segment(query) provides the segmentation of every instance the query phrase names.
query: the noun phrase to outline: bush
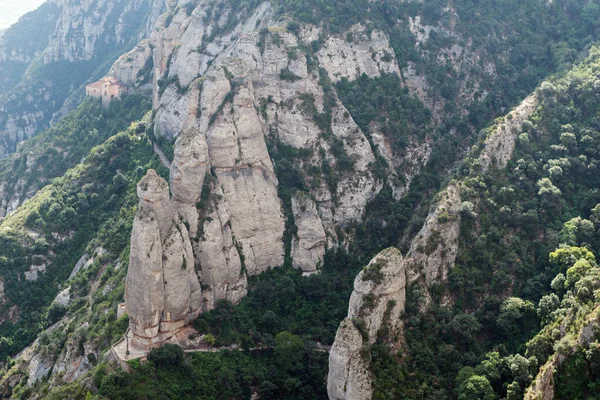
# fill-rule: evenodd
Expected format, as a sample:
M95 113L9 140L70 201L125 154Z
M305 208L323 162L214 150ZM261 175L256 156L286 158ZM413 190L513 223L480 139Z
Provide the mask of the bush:
M165 368L165 369L183 366L184 362L184 352L180 346L172 344L166 344L161 347L153 349L149 352L148 357L148 361L152 362L159 368Z

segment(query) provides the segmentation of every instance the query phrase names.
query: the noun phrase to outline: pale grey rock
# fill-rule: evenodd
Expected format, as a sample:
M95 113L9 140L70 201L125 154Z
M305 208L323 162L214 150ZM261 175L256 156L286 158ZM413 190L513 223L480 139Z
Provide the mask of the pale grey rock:
M28 366L27 371L28 377L27 382L27 386L31 387L44 378L49 374L52 369L52 363L48 367L48 362L40 353L36 353L31 359Z
M202 292L204 301L204 309L209 310L213 308L218 300L223 299L236 303L247 294L247 276L241 262L239 253L233 238L229 218L224 202L213 202L210 207L212 210L202 222L204 235L196 244L196 254L200 269L199 275L202 282L208 288ZM215 188L217 197L222 195L220 188Z
M140 209L146 209L152 211L160 228L160 238L165 238L171 229L174 218L174 212L171 203L169 192L169 188L167 182L159 176L152 168L137 185L137 195L140 200Z
M70 287L68 287L59 292L54 301L56 303L63 307L67 307L70 303L71 302Z
M390 330L392 337L400 333L402 328L400 317L405 308L406 286L406 261L397 248L388 248L378 253L356 277L349 305L348 317L341 323L329 354L329 366L327 390L330 400L372 399L372 379L369 360L364 355L369 345L375 342L379 330L385 323ZM365 332L361 333L354 323L364 323Z
M170 185L174 207L182 219L188 223L190 227L189 231L190 237L195 237L198 229L198 212L196 208L196 204L200 199L205 177L208 171L208 151L205 137L194 129L189 129L178 137L175 149L173 162L170 169Z
M72 382L83 375L90 370L93 366L88 357L89 353L98 357L98 350L95 343L83 343L83 353L80 348L80 340L86 336L89 328L89 323L86 322L77 328L65 345L63 349L54 362L52 368L50 383L53 386L57 386Z
M157 336L161 315L164 308L164 288L162 268L162 247L158 220L152 209L145 205L141 205L135 217L131 236L130 257L126 283L125 300L130 322L130 327L134 335L144 338L151 339Z
M226 205L230 216L231 226L240 250L244 254L246 267L249 274L254 275L265 271L270 268L282 265L284 253L283 242L283 230L284 222L276 189L277 180L273 172L268 172L263 168L248 167L227 171L218 171L217 176L222 185Z
M105 296L109 293L113 291L114 290L116 286L115 284L111 282L104 286L102 290L102 295Z
M347 33L352 36L352 42L346 42L346 33L328 38L322 48L317 54L320 64L324 66L333 82L338 82L343 76L353 81L363 73L370 77L377 77L387 73L393 73L400 76L400 72L393 49L390 45L387 36L381 31L373 30L369 37L364 26L356 24Z
M332 117L332 128L334 135L343 140L346 153L354 162L352 173L344 174L338 185L337 190L338 203L334 213L335 222L342 225L352 222L361 221L364 210L368 202L375 197L382 187L382 183L376 181L370 170L370 165L376 160L368 141L351 117L340 103L334 110Z
M256 274L283 263L283 239L284 222L277 191L277 181L264 139L262 128L256 111L253 105L252 93L246 89L240 89L234 100L233 113L226 108L207 133L207 140L211 163L221 186L233 233L245 257L248 274Z
M4 304L5 303L7 299L6 298L4 284L4 278L2 277L0 277L0 304Z
M298 193L292 197L292 209L295 223L298 228L292 243L292 253L293 267L300 269L305 273L315 273L323 264L327 243L326 234L321 221L318 215L315 203L309 197L302 193Z
M537 95L534 93L524 99L519 105L500 121L484 143L485 147L479 157L479 161L485 171L492 164L501 169L506 167L507 162L511 159L515 147L517 135L522 132L522 125L524 121L528 119L537 107L539 103Z
M360 318L365 322L370 344L374 343L378 332L382 325L387 322L392 330L398 329L400 315L405 310L406 262L397 248L388 248L377 254L363 270L355 278L353 291L350 298L348 316L350 318ZM384 322L384 314L390 306L389 320ZM368 276L373 276L372 271L376 271L377 278L373 279ZM369 301L364 300L368 297Z
M194 256L185 226L181 222L173 225L171 231L163 243L163 273L165 297L163 314L168 314L171 321L183 321L188 322L189 315L196 313L193 318L196 316L201 304L199 279L194 272ZM161 325L161 331L166 329Z
M152 57L152 51L150 46L148 40L142 40L134 49L129 52L122 55L113 65L108 75L116 77L118 81L127 86L136 86L139 82L139 74L147 64L148 60Z
M341 323L336 334L335 341L329 352L329 368L327 380L327 391L329 400L368 400L372 398L372 378L367 361L363 358L362 353L364 348L363 337L350 318L346 318Z
M460 231L461 209L461 199L460 192L461 182L452 182L436 196L436 203L427 217L423 227L412 242L407 258L410 258L409 267L407 273L410 281L423 280L428 287L433 283L446 280L449 269L453 267L458 251L458 242Z
M182 134L177 140L174 152L174 158L170 172L170 186L173 197L176 201L183 203L191 203L195 204L200 198L205 176L208 170L208 148L205 137L197 131L193 129L189 129Z
M40 264L38 265L31 265L28 271L25 271L24 274L25 280L30 281L36 281L38 278L40 273L44 273L46 270L46 264Z
M139 209L135 218L131 238L130 259L125 292L126 309L130 319L130 327L134 335L134 341L137 345L145 347L166 340L197 316L200 310L202 300L200 284L194 269L194 256L187 229L181 221L175 219L175 214L169 195L167 182L158 176L154 170L149 170L145 177L138 184Z

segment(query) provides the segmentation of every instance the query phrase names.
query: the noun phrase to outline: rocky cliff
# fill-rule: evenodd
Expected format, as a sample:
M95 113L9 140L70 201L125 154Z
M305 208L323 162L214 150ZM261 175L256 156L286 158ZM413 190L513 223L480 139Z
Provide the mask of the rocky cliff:
M62 115L80 102L83 95L82 84L104 75L113 61L120 55L131 48L141 39L149 34L156 19L166 8L164 1L139 1L119 0L98 2L85 0L56 0L45 3L38 9L28 14L7 30L0 40L0 123L0 159L16 151L17 144L47 127L54 114L61 110L57 115ZM68 100L74 94L75 98Z
M405 259L396 249L388 249L377 255L357 277L350 300L348 316L340 325L330 356L328 383L328 394L330 399L370 399L372 395L369 350L362 346L360 333L366 342L373 343L381 326L386 325L396 335L396 339L387 345L391 348L397 348L401 342L397 335L402 335L400 313L404 310L405 288L407 284L417 283L428 289L433 283L446 282L449 270L454 266L459 249L459 240L462 215L465 211L461 199L462 181L453 180L435 196L435 202L426 218L422 228L412 240ZM492 163L497 168L504 168L514 152L516 137L523 122L531 116L537 105L535 94L527 98L506 117L505 122L493 127L478 158L478 164L487 169ZM379 299L386 298L396 306L389 311ZM393 261L387 260L391 255ZM539 379L544 380L544 374Z
M367 204L383 186L372 170L378 149L372 146L333 91L332 84L342 78L353 79L362 74L372 77L390 73L399 75L399 69L387 36L378 30L368 35L363 25L351 27L352 42L348 42L345 35L331 35L318 52L311 54L304 50L322 33L319 28L306 25L297 32L290 32L268 1L259 5L242 19L237 9L225 6L219 16L214 9L218 3L201 1L192 12L180 6L160 19L148 42L139 45L129 63L118 62L112 67L115 74L129 80L148 64L154 65L153 103L156 114L154 128L156 137L176 138L170 183L178 213L188 224L200 277L208 288L204 295L209 309L220 298L236 301L246 292L246 277L283 264L285 257L290 257L293 266L310 275L322 267L324 251L345 240L337 237L336 229L361 221ZM276 154L285 151L304 154L302 158L292 157L285 162L304 177L293 189L276 175L280 162ZM328 177L322 172L315 176L309 170L323 170L330 166L338 170ZM343 162L352 162L353 170L343 171L338 165ZM293 236L288 238L289 225L294 227ZM200 210L197 206L201 197L205 197ZM151 61L149 49L154 49Z
M400 317L404 310L406 293L406 262L397 248L388 248L379 253L356 277L348 311L348 317L340 324L329 357L329 371L327 383L328 397L333 400L368 399L372 398L369 345L373 344L377 338L391 338L390 345L396 347L400 345L402 327Z
M334 15L312 24L292 12L291 2L183 1L176 2L58 1L22 20L44 28L43 41L15 46L16 31L7 31L0 41L0 70L14 72L17 79L0 77L8 93L1 98L0 131L6 134L0 158L15 150L17 141L34 134L68 98L65 108L78 99L70 94L88 78L109 72L133 89L151 89L153 112L132 137L145 132L167 168L168 184L151 173L140 182L138 213L132 203L105 223L116 227L99 240L132 234L126 297L133 331L144 344L175 331L200 311L212 310L220 299L238 303L249 291L249 277L282 265L297 268L305 275L317 274L324 265L327 250L338 248L354 251L360 233L373 228L405 230L408 221L391 216L374 222L369 213L390 198L390 214L407 214L417 228L409 231L405 259L393 248L380 253L356 279L347 318L339 328L331 355L330 388L331 398L369 398L372 377L363 351L382 334L392 349L402 345L400 315L404 309L404 285L417 282L425 287L445 281L458 256L461 225L476 204L470 203L473 187L460 173L431 202L410 192L413 182L434 155L441 158L426 172L431 190L438 190L443 174L454 166L452 157L472 145L474 128L486 122L485 116L503 114L519 95L505 89L521 76L505 64L523 60L539 67L539 60L527 53L518 58L505 48L493 58L484 44L468 36L469 13L445 4L438 21L410 4L396 15L385 1L360 9L370 18L357 17L333 26ZM29 181L48 161L42 156L24 151L12 156L10 167L22 167L28 173L10 184L0 180L2 210L19 211L8 219L19 222L30 248L35 243L52 258L55 243L80 238L82 225L49 231L50 251L40 233L44 223L73 219L71 209L37 204L49 197L48 190L25 207L21 204L39 190ZM73 273L69 286L74 299L89 302L94 327L114 324L114 301L122 301L123 293L115 290L124 274L111 253L114 266L92 257ZM469 167L478 172L506 166L516 145L518 131L537 106L537 96L531 96L517 109L494 125L481 149L469 154L478 161ZM36 377L27 383L32 386L55 365L54 383L63 371L67 383L90 368L77 344L86 342L83 351L96 357L113 337L107 335L100 344L83 338L86 327L68 329L68 344L55 351L61 356L48 362L30 352L22 367ZM117 169L104 186L93 188L101 195L112 189L107 204L130 196L116 190L124 170L131 185L139 180L148 164L143 162ZM84 216L93 213L84 207L95 200L87 186L61 198ZM23 256L26 272L19 269L13 280L28 282L34 271L45 282L41 266ZM497 31L491 49L501 48L512 30ZM81 290L91 271L98 272L90 282L91 295ZM77 66L78 73L64 81L66 67ZM430 212L411 214L419 203ZM69 151L53 144L57 154L68 156ZM6 318L18 319L19 308L6 314ZM507 81L496 87L498 74ZM85 255L99 247L90 243ZM531 43L512 48L537 48ZM523 75L533 83L529 68ZM363 103L351 105L353 96ZM410 202L399 202L410 193ZM555 7L549 3L540 13Z
M193 266L193 252L186 227L176 216L169 195L167 182L158 176L154 170L149 170L145 177L138 183L137 192L140 203L133 225L131 240L130 256L125 293L126 310L129 316L130 326L134 340L132 344L143 348L166 340L177 333L180 328L198 316L201 304L201 288Z

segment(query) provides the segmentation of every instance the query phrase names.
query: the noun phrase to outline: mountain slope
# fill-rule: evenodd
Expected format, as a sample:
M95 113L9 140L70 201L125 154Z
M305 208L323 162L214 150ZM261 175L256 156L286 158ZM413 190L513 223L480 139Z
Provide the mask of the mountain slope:
M401 263L405 281L406 305L386 306L386 280L371 285L359 280L352 313L356 362L371 379L374 398L415 398L473 396L523 393L532 378L503 369L499 376L469 371L486 361L510 366L517 360L532 374L540 363L518 355L539 328L534 307L558 271L546 256L561 243L561 225L578 214L585 218L598 202L595 139L595 75L598 53L593 48L587 61L531 91L553 72L567 67L594 38L595 15L585 1L523 2L410 2L206 1L171 3L133 50L120 56L109 71L133 90L152 88L152 114L96 149L78 166L74 165L95 145L126 125L138 109L116 115L118 103L107 111L88 101L79 112L95 124L106 118L105 130L78 145L78 125L67 117L45 134L22 146L23 153L3 163L4 200L12 213L4 217L6 270L11 283L4 314L23 322L3 323L5 355L19 351L42 329L46 330L15 363L7 362L2 382L7 396L61 398L107 397L204 395L212 399L221 382L231 383L231 398L324 398L327 350L346 311L355 273L382 249L396 245L406 254ZM115 319L128 257L126 246L135 209L134 184L150 167L159 167L152 147L165 154L171 198L194 252L194 267L202 286L203 313L194 326L218 346L237 344L254 351L185 356L170 346L152 353L151 362L127 374L115 370L105 349L125 330L127 319ZM60 43L47 54L73 60L99 52L77 44L73 53ZM34 306L13 290L20 286L44 292ZM47 248L27 247L36 233L46 235ZM66 163L58 166L52 146L70 155ZM24 274L39 276L39 287L17 279ZM380 280L374 263L361 274ZM203 374L208 363L220 371L216 377ZM45 261L64 255L57 270ZM93 185L79 188L68 184L74 180ZM124 144L123 153L113 154L116 143ZM387 316L391 325L374 320ZM60 133L61 122L72 132ZM371 297L363 285L375 290Z
M555 343L569 341L571 336L548 326L533 338L541 323L548 324L548 301L560 298L545 295L551 286L561 294L570 290L556 315L577 315L576 320L558 318L553 326L563 323L571 327L560 329L577 336L583 321L594 324L595 258L592 252L598 252L598 226L586 219L597 220L598 186L596 137L597 73L600 63L600 52L594 46L586 60L563 75L543 83L537 91L512 112L485 130L487 136L458 169L456 177L437 197L443 201L451 190L460 187L459 215L441 200L433 209L422 232L414 239L407 257L407 278L412 280L410 270L416 266L417 278L426 285L414 285L408 290L403 335L392 337L378 334L376 344L366 342L364 351L370 352L368 374L374 374L373 396L414 398L458 394L460 398L504 397L521 398L539 366L543 368L537 387L546 385L552 367L543 366ZM565 394L585 390L578 382L568 387L565 379L567 365L555 375ZM587 246L583 251L559 249L548 258L548 252L562 243ZM562 287L556 285L556 273L576 274L577 268L584 268ZM585 347L595 340L589 334L572 345ZM553 355L549 365L562 366L561 356ZM424 265L415 254L420 249L426 253ZM571 304L579 289L581 306ZM433 279L429 279L429 265L437 266ZM589 268L574 265L581 257ZM448 235L456 230L456 242L449 240ZM573 352L554 347L562 354ZM495 363L494 369L489 371L489 363ZM589 292L589 299L580 296Z
M27 14L5 32L0 39L0 159L16 151L17 144L46 128L55 114L62 115L80 102L83 96L82 84L98 79L106 72L117 57L134 46L141 38L147 35L155 19L164 9L162 2L116 0L108 2L97 2L82 0L58 0L45 2L39 9Z

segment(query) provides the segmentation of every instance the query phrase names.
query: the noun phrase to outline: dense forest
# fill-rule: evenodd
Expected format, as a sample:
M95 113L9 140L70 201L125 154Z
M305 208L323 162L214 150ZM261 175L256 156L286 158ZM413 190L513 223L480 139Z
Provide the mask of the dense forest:
M460 216L457 255L445 279L427 285L418 279L406 285L406 306L400 317L400 338L381 329L372 343L364 339L360 358L368 365L373 399L535 399L548 379L552 380L554 399L589 399L600 391L600 270L597 259L600 249L600 52L597 46L600 6L593 1L575 0L479 1L471 0L411 2L352 0L272 0L274 17L260 30L261 20L251 22L261 55L292 37L298 44L288 55L292 61L305 56L308 76L314 76L319 96L297 83L297 110L319 129L321 144L300 149L289 144L269 124L270 110L285 106L269 96L252 103L264 135L265 153L272 163L283 222L283 263L248 279L246 296L235 304L223 298L191 323L208 348L190 353L171 343L150 350L146 360L129 360L127 369L119 368L108 349L126 333L130 322L127 315L117 318L117 307L124 299L132 226L139 205L135 186L150 168L168 181L175 173L166 164L174 161L178 143L154 129L165 97L177 99L202 87L203 76L187 87L168 69L178 61L167 56L165 75L156 77L152 102L145 85L107 106L89 97L47 129L12 149L17 153L0 161L0 199L9 212L0 221L1 314L0 331L0 390L5 398L86 399L327 399L328 357L341 321L346 318L356 276L380 250L394 246L406 255L447 185L460 187ZM339 242L327 248L317 273L309 276L293 268L292 255L300 224L293 204L299 192L316 201L314 191L327 187L334 208L339 202L338 188L345 177L353 174L358 158L333 131L336 104L344 108L344 123L351 120L374 153L367 169L377 183L360 219L332 228ZM378 63L395 62L399 71L334 79L317 60L329 37L358 46L356 24L365 27L365 38L381 31L391 47ZM159 22L155 35L190 18L221 21L202 35L207 44L248 40L237 26L262 5L260 1L208 2L202 15L194 2L171 7ZM14 64L10 76L37 84L49 73L62 88L54 94L63 102L80 83L99 74L98 66L86 60L73 75L60 63L34 65L25 72ZM237 112L240 90L266 83L238 78L223 67L224 81L231 88L203 129L209 130ZM533 102L533 112L507 133L516 143L505 165L493 156L505 148L490 148L490 141L514 116L509 112L524 100ZM202 224L211 222L216 201L227 196L214 168L207 168L202 196L196 204ZM409 179L405 178L415 144L427 144L428 160ZM184 103L172 119L189 113L187 124L202 119L202 105ZM287 67L270 74L280 84L293 84L303 80ZM31 35L31 20L4 35L20 38ZM15 95L6 104L21 111L37 106ZM154 65L146 60L138 75L148 86ZM63 380L72 359L85 367ZM308 45L300 41L308 27L319 27ZM244 255L234 234L232 241L245 275ZM432 248L446 245L435 232L426 244ZM378 148L380 134L389 146L387 157ZM100 47L107 61L117 58L110 48ZM456 217L443 212L437 221L442 225ZM55 7L47 4L48 20L55 22ZM1 81L6 94L24 86L10 86ZM211 53L206 44L189 53ZM489 165L482 163L485 154L492 154ZM425 83L415 90L415 76ZM190 222L179 217L188 230Z

